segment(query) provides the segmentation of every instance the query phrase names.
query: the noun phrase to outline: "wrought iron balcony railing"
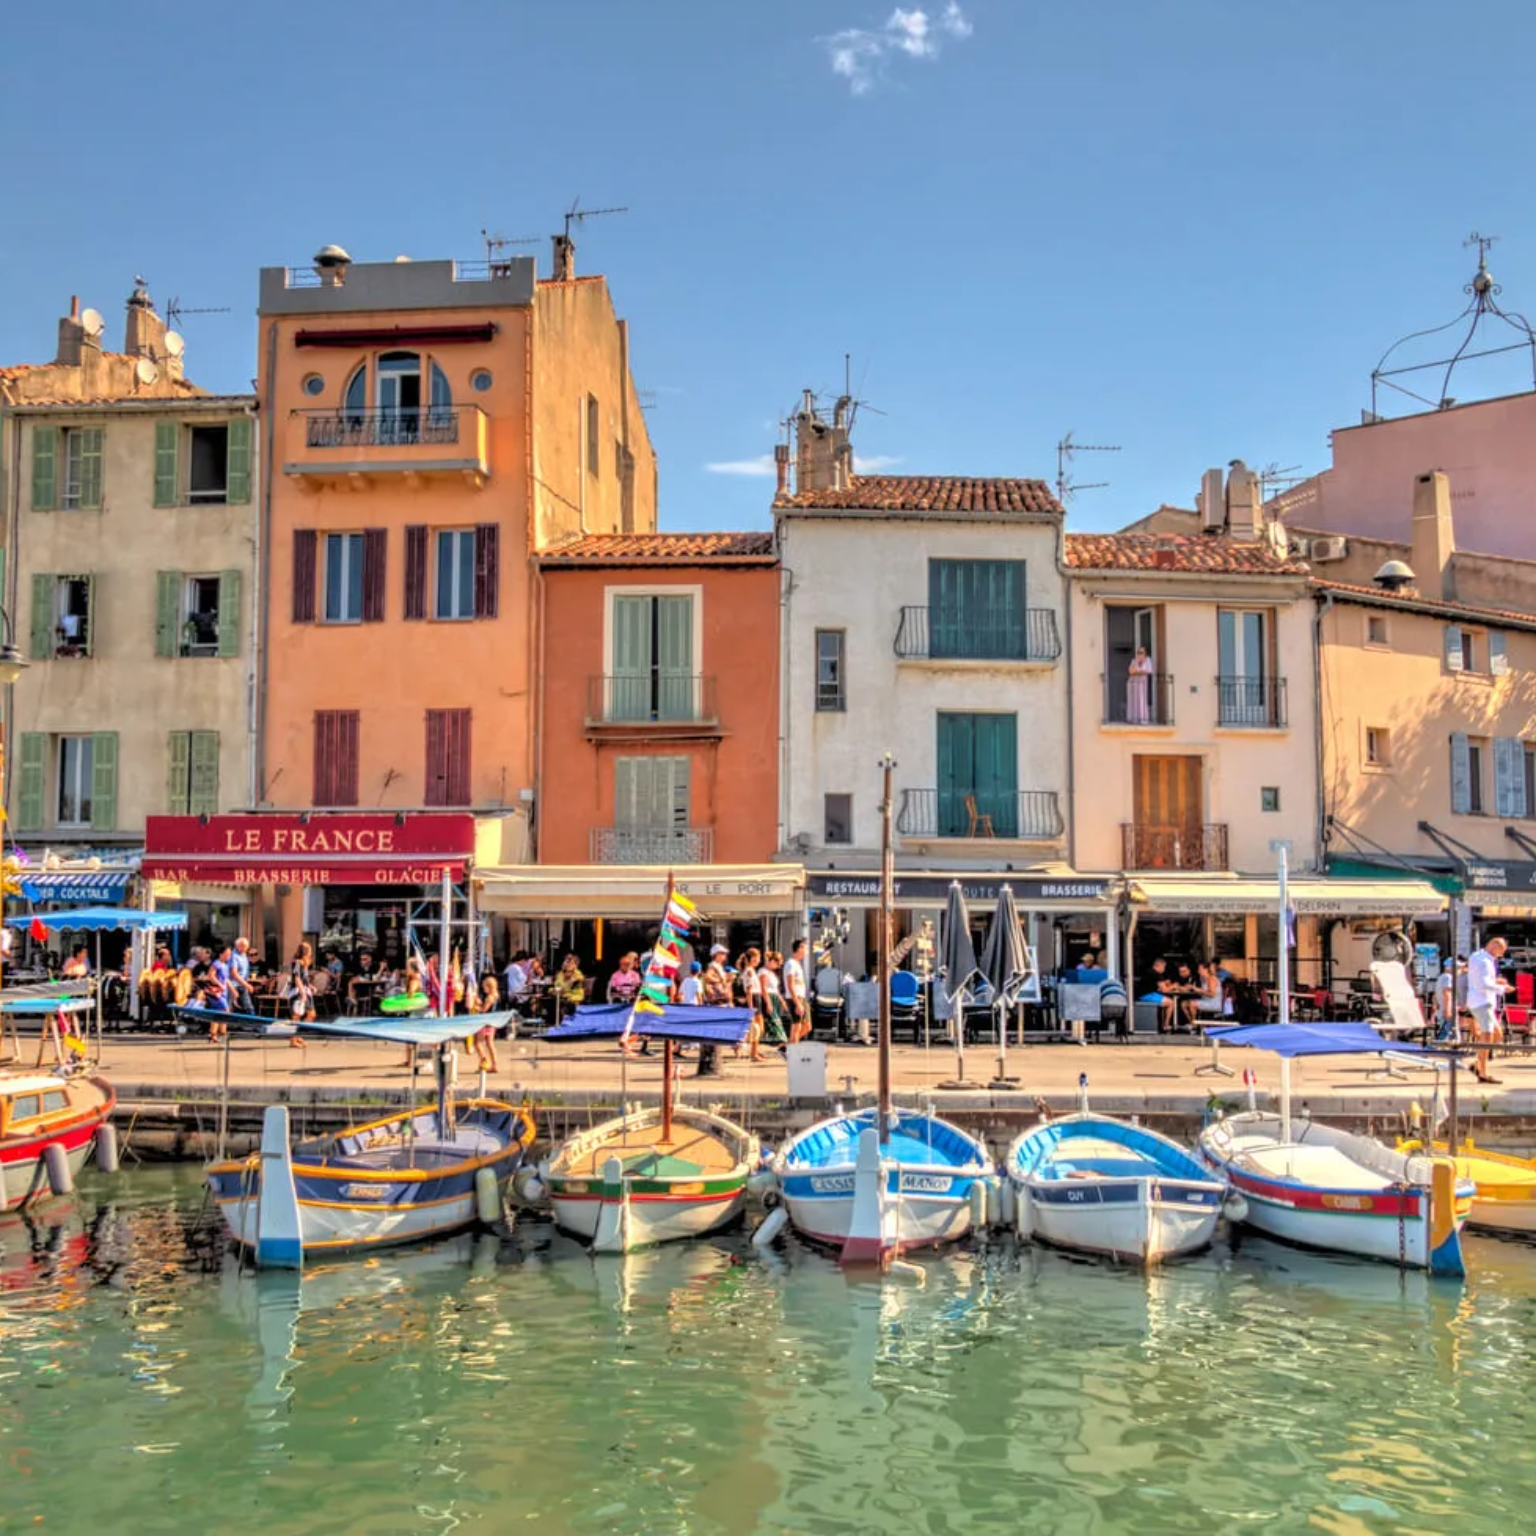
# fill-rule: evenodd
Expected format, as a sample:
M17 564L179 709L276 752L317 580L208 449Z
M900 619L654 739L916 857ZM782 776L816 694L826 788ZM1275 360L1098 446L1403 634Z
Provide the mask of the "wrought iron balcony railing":
M1133 871L1174 870L1215 871L1228 869L1228 829L1226 824L1163 825L1142 823L1122 823L1122 868Z
M472 406L427 406L410 409L312 410L301 412L305 422L307 448L387 447L422 445L453 445L460 441L460 413L479 410Z
M1037 608L1018 611L979 612L905 605L901 610L893 648L901 659L1051 662L1061 656L1061 643L1054 610Z
M1286 680L1279 677L1259 677L1221 676L1217 678L1218 694L1218 725L1229 726L1280 729L1286 727Z
M955 789L918 788L904 790L895 826L899 834L910 837L1052 840L1063 835L1065 828L1055 791L980 792Z
M589 676L586 717L588 726L628 726L709 724L717 721L716 680L714 676L652 672Z
M1174 680L1171 674L1146 674L1134 676L1116 673L1104 677L1104 724L1116 725L1170 726L1174 725Z
M590 830L589 857L592 864L641 864L646 865L707 864L713 861L713 837L711 828L636 828L598 827Z

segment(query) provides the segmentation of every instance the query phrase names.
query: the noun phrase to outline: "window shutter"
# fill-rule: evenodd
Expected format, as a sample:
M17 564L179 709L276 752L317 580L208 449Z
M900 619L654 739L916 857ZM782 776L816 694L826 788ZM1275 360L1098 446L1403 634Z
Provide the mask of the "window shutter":
M155 448L153 504L158 507L168 507L178 504L178 441L180 426L175 422L157 422L155 430Z
M638 812L639 796L639 770L646 760L629 757L623 757L615 759L613 825L619 829L630 829L641 825Z
M425 620L427 609L428 528L423 525L408 525L405 530L405 572L404 617L408 620Z
M241 571L235 567L221 572L219 578L218 653L220 657L234 657L240 654L241 596Z
M1507 637L1503 631L1490 630L1488 634L1489 672L1493 675L1504 675L1508 670Z
M964 805L964 797L972 792L973 736L972 730L974 717L968 714L941 712L936 716L937 808L936 836L957 836L968 828L968 818Z
M1525 744L1518 738L1497 738L1494 745L1495 761L1495 802L1497 815L1511 819L1523 819L1527 814L1525 788Z
M98 610L96 598L97 586L97 577L93 574L88 574L81 578L85 581L86 595L83 654L89 657L94 656L98 625Z
M51 574L37 573L32 576L32 601L30 647L32 660L51 658L55 650L57 576Z
M58 428L50 425L35 425L32 429L32 471L31 508L35 511L53 510L57 504L57 462Z
M651 628L653 604L649 597L618 595L612 599L612 636L611 675L607 687L605 718L617 721L643 721L651 718Z
M176 815L188 813L190 803L190 733L183 731L170 732L168 739L167 785L166 804L168 814Z
M93 738L92 812L91 825L94 831L114 831L117 815L118 751L118 734L114 732L95 732Z
M363 599L362 622L383 622L386 616L386 586L387 530L380 528L364 529L363 568Z
M253 423L250 417L242 415L231 418L228 425L226 480L226 501L231 504L245 504L251 500Z
M81 509L99 510L102 503L103 428L78 428L81 440L81 472L79 505Z
M690 775L691 759L685 755L668 759L658 760L658 768L669 767L669 800L665 825L679 834L686 832L690 818Z
M1459 672L1465 668L1464 649L1461 629L1457 626L1452 625L1446 627L1444 634L1444 650L1445 666L1448 671Z
M176 657L179 653L179 642L181 599L184 578L180 571L159 571L156 578L156 612L155 653L157 657Z
M1018 835L1017 760L1017 717L1011 714L980 714L974 717L975 764L974 789L980 812L991 817L993 830L997 837L1014 837Z
M189 812L194 815L212 815L217 813L219 797L219 732L202 730L190 732Z
M339 806L356 805L358 801L359 715L357 711L316 711L314 718L313 802L321 806Z
M448 781L449 803L456 805L468 805L472 802L471 781L471 710L464 709L447 712Z
M693 601L692 596L660 596L655 598L657 647L657 718L663 720L690 720L694 714L692 665Z
M46 734L28 732L20 734L20 769L16 821L16 829L22 831L37 831L43 828L46 773L45 769L48 738Z
M426 768L425 803L429 805L465 805L470 803L470 710L428 710L426 721Z
M958 563L950 560L930 559L929 567L928 655L936 658L958 655L960 618L959 614Z
M476 618L494 618L498 616L499 598L499 525L493 523L477 525L475 533L474 613Z
M1458 732L1451 735L1451 811L1456 814L1471 814L1472 805L1470 745L1466 734Z
M292 622L297 623L314 623L316 615L316 565L317 535L314 529L295 529L293 536L293 565Z
M445 804L446 777L444 711L428 710L426 714L426 758L424 792L424 803L429 806Z

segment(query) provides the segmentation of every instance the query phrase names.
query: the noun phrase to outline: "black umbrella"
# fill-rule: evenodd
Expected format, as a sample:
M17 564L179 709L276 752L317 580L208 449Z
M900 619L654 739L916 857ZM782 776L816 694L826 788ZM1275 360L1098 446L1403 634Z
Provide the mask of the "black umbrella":
M954 881L950 886L941 935L939 962L944 993L953 1010L952 1021L957 1043L957 1069L954 1084L965 1085L964 1044L964 1005L980 978L966 901L959 881Z
M1011 886L1005 884L1001 888L980 961L980 971L989 988L991 1005L997 1013L999 1046L998 1081L1008 1081L1006 1069L1007 1017L1031 977L1031 966L1019 916Z

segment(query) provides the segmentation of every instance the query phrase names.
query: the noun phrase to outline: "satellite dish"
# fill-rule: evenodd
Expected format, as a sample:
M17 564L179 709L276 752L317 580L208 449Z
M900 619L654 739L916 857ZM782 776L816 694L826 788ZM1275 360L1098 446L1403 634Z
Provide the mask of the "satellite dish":
M185 348L184 338L174 330L168 330L165 335L165 345L167 353L174 358L178 358L183 355Z
M81 315L81 323L86 334L93 336L99 336L104 331L104 320L100 313L94 308L86 308Z
M149 358L140 358L136 364L135 371L139 382L147 386L155 383L159 376L159 370L156 364Z

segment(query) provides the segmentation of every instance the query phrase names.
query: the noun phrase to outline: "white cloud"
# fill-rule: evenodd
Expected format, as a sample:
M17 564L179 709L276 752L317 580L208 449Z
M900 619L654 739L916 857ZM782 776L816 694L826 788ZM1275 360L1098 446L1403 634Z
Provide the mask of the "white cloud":
M899 465L903 461L899 456L877 455L865 457L854 454L854 473L859 474L873 474Z
M704 467L707 472L712 474L751 477L770 477L776 474L775 462L771 454L764 454L751 459L709 462Z
M880 28L846 28L824 39L833 73L847 81L854 96L870 92L885 73L887 62L896 55L933 61L940 53L939 31L958 41L972 36L974 29L957 0L948 0L936 19L926 9L896 7Z

